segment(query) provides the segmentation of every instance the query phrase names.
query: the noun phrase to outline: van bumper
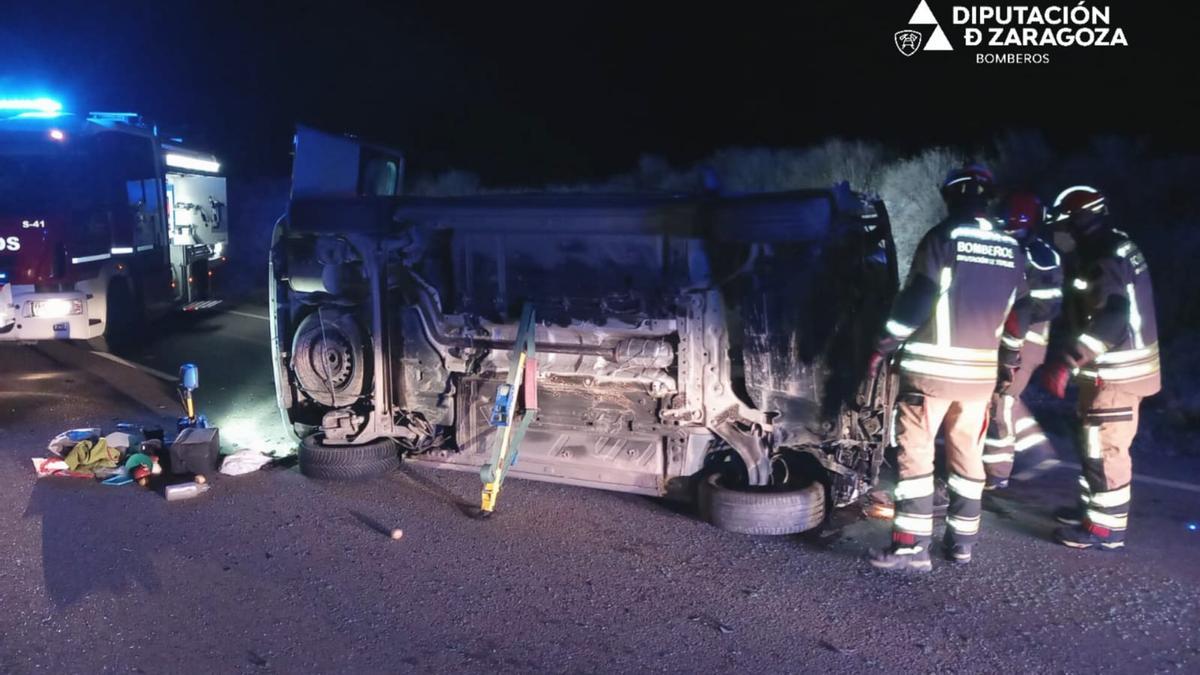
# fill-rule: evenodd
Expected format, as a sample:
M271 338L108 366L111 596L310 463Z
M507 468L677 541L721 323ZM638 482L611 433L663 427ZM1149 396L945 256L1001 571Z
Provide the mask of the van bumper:
M100 336L103 332L102 320L90 318L88 294L80 291L45 292L33 292L31 287L6 285L0 288L0 341L18 342L26 341L88 339Z

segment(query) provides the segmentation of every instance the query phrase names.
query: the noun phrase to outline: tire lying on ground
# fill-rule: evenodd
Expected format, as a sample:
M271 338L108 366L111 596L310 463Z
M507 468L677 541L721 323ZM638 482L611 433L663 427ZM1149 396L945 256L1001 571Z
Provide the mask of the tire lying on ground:
M698 497L701 517L720 529L743 534L762 535L784 535L804 532L819 526L824 519L826 503L824 485L816 481L800 486L740 488L724 487L721 474L712 474L701 484Z
M303 439L299 451L299 466L302 474L312 478L338 480L358 480L374 477L397 469L400 465L399 448L393 440L384 438L361 445L325 445L323 434L317 433Z

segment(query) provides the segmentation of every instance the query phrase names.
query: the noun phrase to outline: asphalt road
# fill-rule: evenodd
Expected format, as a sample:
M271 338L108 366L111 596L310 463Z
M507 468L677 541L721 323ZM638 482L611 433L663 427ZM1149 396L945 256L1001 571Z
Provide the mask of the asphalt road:
M1195 460L1138 457L1128 550L1122 553L1075 551L1050 543L1050 510L1071 500L1074 474L1061 466L1017 484L984 515L984 538L971 565L936 564L933 573L915 578L875 572L860 559L865 547L885 540L888 526L846 509L821 533L798 537L756 538L724 533L654 499L515 480L507 485L497 517L481 522L463 514L478 499L478 476L406 466L396 473L360 484L315 483L288 469L216 479L210 492L192 501L168 503L156 492L65 478L35 479L30 463L57 430L124 420L171 425L178 412L169 381L67 344L0 348L0 672L388 672L480 670L574 672L624 671L1053 672L1200 670L1200 535L1185 526L1200 520L1200 468ZM226 448L286 446L274 406L263 308L243 307L178 323L129 360L169 377L185 359L201 365L200 407L221 427ZM406 533L398 542L386 535L395 527Z

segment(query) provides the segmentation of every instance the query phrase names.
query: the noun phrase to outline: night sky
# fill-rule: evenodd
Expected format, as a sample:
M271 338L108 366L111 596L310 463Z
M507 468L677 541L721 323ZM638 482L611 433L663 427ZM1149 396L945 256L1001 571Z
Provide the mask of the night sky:
M966 53L922 53L906 59L892 45L892 33L905 27L917 0L769 3L727 2L718 11L694 3L623 3L577 0L553 3L308 3L256 2L55 3L13 1L0 15L0 89L54 92L75 109L139 111L190 141L218 153L233 176L287 175L291 127L297 122L353 133L405 150L411 170L471 169L492 185L591 179L630 169L642 153L656 153L683 164L728 145L796 146L836 135L881 140L907 151L932 143L976 143L1006 128L1043 128L1054 143L1068 147L1100 132L1142 137L1158 152L1199 150L1196 35L1200 25L1197 3L1111 1L1113 21L1125 29L1131 46L1123 49L1050 50L1052 65L975 65ZM929 3L949 32L952 1Z

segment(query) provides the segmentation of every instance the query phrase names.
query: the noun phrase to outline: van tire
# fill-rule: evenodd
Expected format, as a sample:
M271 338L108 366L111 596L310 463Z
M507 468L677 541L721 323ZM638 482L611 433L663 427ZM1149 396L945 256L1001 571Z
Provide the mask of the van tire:
M334 480L360 480L375 477L396 470L400 465L399 448L393 440L387 438L379 439L363 445L327 445L323 443L324 435L318 432L303 439L299 451L299 466L302 474L311 478Z
M804 532L818 527L825 519L826 501L824 484L816 481L799 487L735 489L722 485L722 475L714 472L699 487L698 504L701 517L720 529L736 533L756 535L786 535Z

